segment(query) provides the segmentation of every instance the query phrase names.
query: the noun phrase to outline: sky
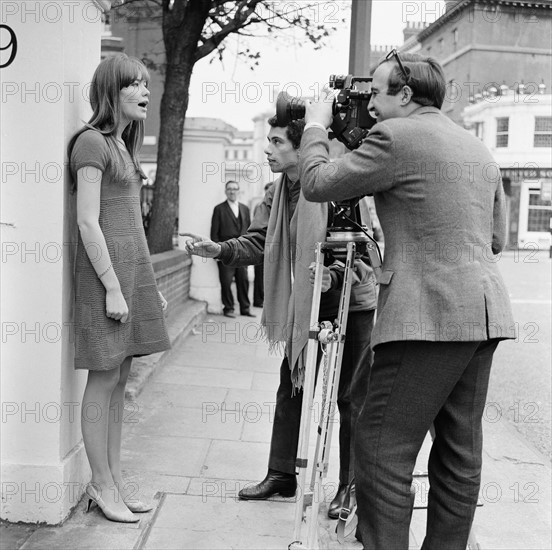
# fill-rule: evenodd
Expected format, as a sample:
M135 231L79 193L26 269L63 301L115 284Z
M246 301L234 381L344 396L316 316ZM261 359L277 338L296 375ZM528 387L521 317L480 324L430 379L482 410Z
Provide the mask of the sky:
M202 59L195 66L190 88L190 99L187 117L218 117L242 130L251 130L253 126L252 118L271 108L278 92L283 89L293 96L311 96L326 83L330 74L347 74L348 68L350 24L350 3L337 0L319 0L317 10L312 9L307 14L326 25L339 27L317 52L301 31L287 32L285 36L269 39L264 37L249 39L233 36L229 40L223 61ZM371 44L395 46L403 43L403 29L407 22L424 21L431 23L444 12L444 1L400 0L373 0L372 9ZM235 52L247 48L261 53L260 65L252 71L246 63L236 58ZM278 0L278 3L292 9L298 5L312 3L305 0L293 1ZM345 16L345 23L338 23Z

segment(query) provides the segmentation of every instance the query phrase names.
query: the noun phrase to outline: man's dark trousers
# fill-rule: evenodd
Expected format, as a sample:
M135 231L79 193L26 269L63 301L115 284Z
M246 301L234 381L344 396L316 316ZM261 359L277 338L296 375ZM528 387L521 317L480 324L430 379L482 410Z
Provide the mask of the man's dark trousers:
M221 242L238 237L246 233L251 221L248 207L240 203L236 204L240 214L236 217L229 203L226 201L215 206L212 217L210 237L212 241ZM224 314L234 312L234 300L231 289L232 282L235 276L237 291L237 295L241 314L247 314L250 310L250 302L248 296L249 284L247 274L247 267L235 267L225 266L222 262L217 262L219 271L219 278L221 286L221 298Z
M231 287L232 282L235 278L238 302L240 307L240 313L247 313L250 309L250 301L248 295L249 284L248 277L247 267L234 267L226 266L221 262L217 262L219 271L219 275L221 286L221 298L223 305L223 309L224 313L230 312L234 311L234 299Z
M482 455L482 417L485 405L492 359L498 340L480 342L436 342L400 341L376 345L366 399L357 421L355 452L355 472L360 534L365 550L407 550L412 509L411 489L412 475L418 453L432 423L436 429L428 466L429 482L427 530L422 550L465 550L476 506L480 486Z
M338 393L338 407L340 415L340 483L345 484L351 480L353 473L353 427L366 393L372 355L370 341L374 318L374 311L349 312ZM280 384L277 392L268 468L295 475L296 469L295 464L298 446L303 392L299 391L292 397L291 375L287 358L283 359L280 374Z
M264 301L264 267L263 263L254 266L254 279L253 302L254 307L263 307Z

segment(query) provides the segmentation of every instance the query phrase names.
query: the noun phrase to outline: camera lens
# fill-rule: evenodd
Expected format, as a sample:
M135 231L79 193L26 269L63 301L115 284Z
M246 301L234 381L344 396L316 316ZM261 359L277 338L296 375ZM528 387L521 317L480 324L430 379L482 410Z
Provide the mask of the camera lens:
M290 121L304 118L305 114L305 102L300 98L289 96L286 92L282 92L277 96L276 111L276 115L278 124L283 126L288 125Z
M296 120L304 118L306 110L305 107L305 102L300 98L291 98L289 105L289 115L292 120Z

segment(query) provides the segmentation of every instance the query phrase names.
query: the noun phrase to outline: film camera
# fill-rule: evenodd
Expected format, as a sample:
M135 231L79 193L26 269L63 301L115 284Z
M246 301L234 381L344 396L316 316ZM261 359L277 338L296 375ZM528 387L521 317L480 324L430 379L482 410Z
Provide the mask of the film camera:
M368 106L371 96L371 92L358 90L354 84L358 82L372 82L372 77L357 77L350 75L330 75L328 87L340 90L333 102L332 108L333 120L331 124L329 138L335 138L351 150L357 149L376 121L369 113ZM338 247L333 247L331 255L336 259L343 260L346 254L346 243L353 240L357 245L357 255L368 255L369 262L376 271L380 269L382 262L381 253L376 242L361 223L359 199L328 203L327 243L342 244ZM276 114L278 124L284 126L293 120L305 118L305 102L302 98L292 97L282 91L277 97Z
M333 120L329 137L339 140L350 150L358 148L360 144L376 121L368 112L368 106L371 96L371 92L358 90L354 84L358 82L372 82L372 77L357 77L350 75L330 75L329 82L329 87L340 91L333 101L332 110ZM278 124L286 125L292 120L304 118L305 114L305 102L302 98L292 97L282 91L277 97L276 113Z

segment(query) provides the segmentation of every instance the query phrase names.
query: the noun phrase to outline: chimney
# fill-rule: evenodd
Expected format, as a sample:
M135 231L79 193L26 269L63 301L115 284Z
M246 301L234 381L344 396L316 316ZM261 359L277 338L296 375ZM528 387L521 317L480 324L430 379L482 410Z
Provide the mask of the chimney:
M407 22L407 26L403 28L403 43L406 43L411 37L415 36L419 33L421 29L413 22Z

